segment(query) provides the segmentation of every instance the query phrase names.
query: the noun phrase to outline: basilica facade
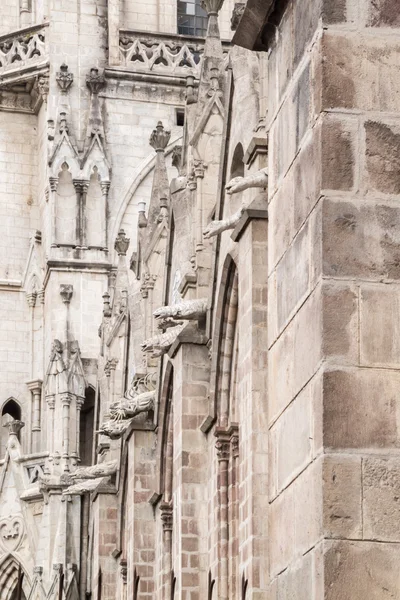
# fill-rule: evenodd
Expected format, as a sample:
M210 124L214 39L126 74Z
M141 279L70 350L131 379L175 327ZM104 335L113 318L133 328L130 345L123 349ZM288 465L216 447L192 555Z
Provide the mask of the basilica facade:
M0 600L379 600L400 598L400 421L399 268L400 228L400 17L396 0L192 0L5 0L0 8L0 410Z

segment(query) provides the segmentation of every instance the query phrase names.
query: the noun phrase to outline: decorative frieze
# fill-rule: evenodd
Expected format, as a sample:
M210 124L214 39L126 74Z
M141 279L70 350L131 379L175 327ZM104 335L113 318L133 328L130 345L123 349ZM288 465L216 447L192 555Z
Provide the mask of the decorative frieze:
M127 30L121 30L119 44L121 61L124 66L140 71L153 72L168 75L180 75L186 76L189 72L199 77L204 47L204 41L197 39L172 36L149 34Z
M0 77L5 80L13 78L21 78L21 73L28 68L32 71L36 67L42 66L47 60L46 35L47 29L43 25L36 27L30 27L13 33L9 35L0 37Z

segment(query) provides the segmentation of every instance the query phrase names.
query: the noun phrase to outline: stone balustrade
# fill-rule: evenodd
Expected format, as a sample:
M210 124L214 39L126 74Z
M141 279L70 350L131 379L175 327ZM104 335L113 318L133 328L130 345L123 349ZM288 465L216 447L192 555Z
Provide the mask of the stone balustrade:
M168 35L150 34L129 30L120 30L120 37L119 41L121 64L129 69L146 73L150 72L159 74L179 76L191 75L198 76L200 71L204 46L203 38L186 37L178 35Z
M48 53L46 41L46 35L47 27L44 25L40 25L23 29L0 37L0 80L12 77L15 72L21 73L21 71L37 71L38 67L46 66L48 59Z

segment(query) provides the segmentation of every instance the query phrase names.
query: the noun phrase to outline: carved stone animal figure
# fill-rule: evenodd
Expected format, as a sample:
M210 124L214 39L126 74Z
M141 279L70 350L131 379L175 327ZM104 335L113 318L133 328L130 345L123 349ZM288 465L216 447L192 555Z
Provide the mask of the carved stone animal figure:
M164 319L168 318L190 320L197 320L203 317L207 310L207 298L202 298L203 299L186 300L173 305L162 307L153 312L156 319Z
M182 330L183 326L179 325L175 327L170 329L166 333L158 334L149 339L144 341L141 347L144 352L151 352L154 357L160 356L166 353L174 342L179 334Z
M141 413L154 409L154 403L156 392L154 391L149 391L138 395L134 398L130 400L124 399L112 404L110 408L110 412L111 420L118 421L132 418Z
M72 480L89 480L112 475L117 471L118 464L116 460L97 464L92 466L82 467L78 467L72 475L70 476Z

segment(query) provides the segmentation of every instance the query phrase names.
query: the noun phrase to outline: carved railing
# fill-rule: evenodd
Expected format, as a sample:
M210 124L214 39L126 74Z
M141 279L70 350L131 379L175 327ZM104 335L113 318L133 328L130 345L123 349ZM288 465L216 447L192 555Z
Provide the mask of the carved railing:
M47 44L46 45L47 26L40 25L28 28L6 35L0 37L0 80L6 77L16 71L31 69L35 70L35 67L40 66L46 63L48 59Z
M193 75L198 76L200 72L202 57L204 50L204 42L203 38L188 37L177 35L168 35L150 34L128 30L120 30L119 48L120 47L121 64L129 69L141 72L179 76Z

